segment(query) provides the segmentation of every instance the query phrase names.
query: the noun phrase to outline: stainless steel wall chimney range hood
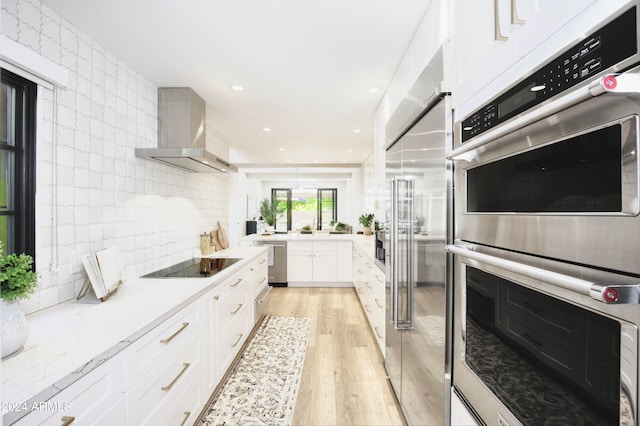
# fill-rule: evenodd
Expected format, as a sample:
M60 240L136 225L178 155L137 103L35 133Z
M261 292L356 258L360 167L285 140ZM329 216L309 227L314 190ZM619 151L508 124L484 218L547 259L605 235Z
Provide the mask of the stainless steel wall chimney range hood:
M135 148L136 157L151 159L191 172L206 173L214 173L237 172L237 167L225 161L206 151L206 106L204 100L197 95L191 88L158 88L158 148Z

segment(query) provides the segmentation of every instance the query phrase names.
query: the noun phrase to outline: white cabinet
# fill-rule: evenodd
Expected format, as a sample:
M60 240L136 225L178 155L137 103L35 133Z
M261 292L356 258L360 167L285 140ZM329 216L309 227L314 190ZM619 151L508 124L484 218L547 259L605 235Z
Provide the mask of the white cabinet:
M296 286L296 283L313 283L317 286L321 283L339 286L346 283L350 286L352 281L351 260L351 241L289 241L287 251L288 255L287 262L287 278L290 286Z
M384 354L385 322L385 279L384 272L374 264L374 260L361 249L354 244L353 251L353 272L354 286L358 295L370 325L372 331L382 353Z
M248 269L239 272L227 279L210 292L212 302L211 309L215 317L214 322L215 336L213 381L217 383L224 375L246 340L252 328L253 304L250 300L250 272Z
M202 381L202 371L204 367L204 354L205 350L203 304L201 300L197 300L180 311L125 349L127 376L127 412L128 424L142 425L146 424L155 425L161 423L166 414L166 404L172 404L186 389L194 387L194 382Z
M73 420L73 424L90 425L105 425L126 424L126 410L123 403L124 383L124 356L120 353L110 359L47 401L42 403L35 407L29 407L30 413L13 424L21 426L44 425L60 425Z
M342 241L338 242L337 253L338 262L337 263L337 281L349 282L353 281L352 254L352 250L353 242Z
M453 100L454 108L463 103L491 82L496 80L518 61L532 51L596 0L568 0L559 2L555 0L457 0L455 6L455 64L454 68L456 86L453 91ZM518 75L507 75L501 80L502 89L522 76ZM546 52L548 56L555 52Z
M266 252L252 261L249 267L251 286L251 294L250 301L256 301L261 292L268 286L268 260ZM252 311L252 316L253 320L252 324L255 324L259 319L256 310L256 303L251 303Z

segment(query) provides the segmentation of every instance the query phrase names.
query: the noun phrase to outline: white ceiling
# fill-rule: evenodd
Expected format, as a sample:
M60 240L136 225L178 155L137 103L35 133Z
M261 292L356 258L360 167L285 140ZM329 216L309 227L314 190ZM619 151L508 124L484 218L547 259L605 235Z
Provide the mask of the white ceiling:
M42 0L51 8L159 87L192 87L207 103L211 123L238 152L229 158L238 165L256 165L361 164L372 151L373 113L431 0L55 0ZM246 86L245 92L234 92L229 87L235 84ZM374 94L368 93L370 87L378 87L380 91ZM262 131L264 127L272 128L271 132Z

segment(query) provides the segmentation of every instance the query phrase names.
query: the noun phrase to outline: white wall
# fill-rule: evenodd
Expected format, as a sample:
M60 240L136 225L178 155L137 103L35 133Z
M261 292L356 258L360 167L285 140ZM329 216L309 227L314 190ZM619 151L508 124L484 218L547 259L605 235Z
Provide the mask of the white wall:
M120 249L125 276L136 276L190 257L199 245L199 232L214 229L218 220L226 228L229 208L227 175L192 174L133 156L135 147L154 147L157 143L157 87L47 7L34 0L2 0L0 33L68 70L69 85L54 91L41 86L38 90L36 216L36 263L41 277L39 291L22 305L27 313L73 299L87 276L77 260L80 254L114 245ZM208 145L219 157L228 158L228 145L222 136L208 125L207 132Z

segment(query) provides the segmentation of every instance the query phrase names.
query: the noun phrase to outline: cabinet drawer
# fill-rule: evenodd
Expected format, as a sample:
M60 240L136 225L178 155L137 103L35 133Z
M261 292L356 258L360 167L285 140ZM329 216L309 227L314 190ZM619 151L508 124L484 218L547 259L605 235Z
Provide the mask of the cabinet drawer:
M124 393L124 358L122 354L118 354L57 394L29 414L23 417L14 424L19 426L50 425L60 426L64 421L62 417L74 418L74 424L92 424L114 405L115 406Z
M230 327L236 319L246 315L247 310L250 309L249 302L247 285L243 283L236 288L235 292L231 293L225 300L221 301L217 308L216 317L216 324L217 322L219 332L223 333Z
M253 272L253 296L257 296L268 283L268 268L265 263L265 265L260 267L260 268Z
M132 387L151 370L168 356L172 352L194 340L196 335L200 333L203 321L201 304L196 302L176 314L152 330L132 344L126 350L127 378L127 390Z
M217 300L223 300L227 298L230 294L237 292L238 288L245 284L250 280L249 275L250 271L246 267L245 269L237 273L226 279L215 287L214 292L214 299L217 295Z
M233 322L222 332L217 334L216 346L216 350L218 377L222 377L247 338L250 330L250 312L247 308L241 310L242 315L235 318Z
M128 418L129 424L135 425L148 424L155 425L154 418L158 417L157 411L161 411L187 388L188 384L193 380L201 377L200 371L203 365L201 340L197 339L182 351L178 351L161 363L146 376L127 394Z
M309 241L289 241L288 244L287 250L289 251L304 252L312 252L313 250L313 242Z
M181 393L171 405L168 409L158 410L147 423L155 425L167 425L174 426L193 425L204 405L204 394L202 382L199 378L203 371L195 372L193 380L185 385Z

